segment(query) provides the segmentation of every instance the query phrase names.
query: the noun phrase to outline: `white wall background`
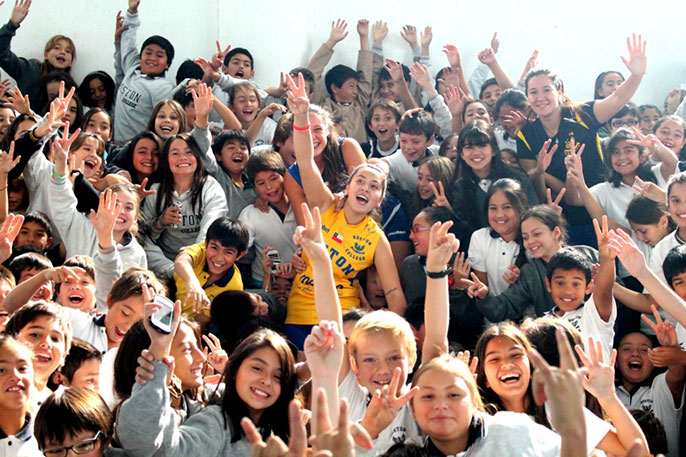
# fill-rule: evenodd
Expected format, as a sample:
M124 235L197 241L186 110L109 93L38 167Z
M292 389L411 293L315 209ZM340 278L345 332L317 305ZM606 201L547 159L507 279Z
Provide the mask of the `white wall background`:
M142 24L139 34L139 43L152 34L164 35L174 43L176 54L169 76L173 79L179 64L186 58L209 57L216 49L215 40L250 49L256 60L256 82L264 87L278 84L279 72L304 64L328 35L332 19L340 17L348 21L349 36L337 46L331 64L344 63L354 67L359 43L355 27L358 18L387 20L390 32L384 44L386 55L407 63L412 58L409 48L399 34L402 25L409 23L421 28L432 24L434 38L431 48L434 72L447 63L440 49L447 42L460 47L464 69L468 76L476 64L476 52L488 46L493 32L497 30L501 43L498 59L514 81L519 76L526 60L534 48L539 50L539 64L552 67L562 75L567 91L575 101L590 100L596 75L604 70L617 69L629 75L618 56L626 54L625 36L636 30L648 40L648 72L634 100L638 103L653 103L661 106L668 91L686 81L686 52L682 30L686 15L686 1L670 0L637 1L579 0L493 0L480 2L457 0L375 0L324 1L320 0L143 0L139 9ZM43 46L49 37L59 33L73 37L78 55L72 72L78 83L91 70L104 70L114 75L112 58L115 13L128 7L125 0L33 0L29 15L17 32L12 48L17 55L42 59ZM0 8L0 22L9 19L14 1L8 0Z

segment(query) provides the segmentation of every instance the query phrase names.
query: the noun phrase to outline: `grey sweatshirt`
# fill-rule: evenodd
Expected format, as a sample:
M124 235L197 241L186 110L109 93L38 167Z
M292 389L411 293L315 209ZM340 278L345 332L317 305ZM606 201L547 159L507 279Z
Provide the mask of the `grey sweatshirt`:
M130 27L121 35L121 63L125 76L115 96L115 117L114 140L118 142L125 142L145 129L156 103L171 98L175 86L163 76L151 76L143 75L140 70L140 58L137 46L136 37L140 22L138 14L132 15L127 10L123 25Z
M134 384L131 397L122 404L116 427L116 431L119 441L128 454L133 457L181 457L196 456L213 457L217 456L236 457L250 457L250 446L245 437L235 442L231 442L232 434L231 425L226 420L219 405L211 405L194 414L182 424L178 424L177 415L170 405L170 395L165 384L168 368L163 362L153 362L155 368L153 380L148 381L146 385Z

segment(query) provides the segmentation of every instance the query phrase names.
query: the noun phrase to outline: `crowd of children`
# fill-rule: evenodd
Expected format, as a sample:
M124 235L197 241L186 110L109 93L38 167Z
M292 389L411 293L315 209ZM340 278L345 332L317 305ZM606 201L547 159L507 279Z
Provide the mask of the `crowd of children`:
M172 42L158 34L138 41L140 0L129 0L126 12L117 16L115 76L94 68L78 85L70 73L78 44L61 34L46 42L43 62L14 55L10 43L31 8L31 0L15 0L9 20L0 30L0 67L9 77L0 88L0 455L62 457L69 455L262 456L332 456L475 456L479 455L612 456L684 455L686 356L686 100L678 90L669 93L663 107L631 103L647 69L646 44L640 34L627 38L626 75L612 69L597 76L592 100L576 105L566 96L560 75L538 64L535 51L516 82L498 64L498 35L474 58L480 63L472 75L465 75L457 46L445 44L445 68L432 71L432 29L407 25L399 32L413 50L413 62L401 63L385 56L386 22L360 19L355 26L360 45L356 68L328 65L337 44L348 36L348 23L333 20L329 36L306 65L282 72L276 87L260 88L253 81L257 58L247 48L218 45L213 56L185 56L174 81L166 74L176 54Z

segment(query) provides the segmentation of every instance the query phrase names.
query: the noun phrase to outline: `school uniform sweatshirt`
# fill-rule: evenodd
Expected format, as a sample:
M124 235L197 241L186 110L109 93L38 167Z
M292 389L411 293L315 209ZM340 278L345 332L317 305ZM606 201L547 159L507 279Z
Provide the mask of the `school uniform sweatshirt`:
M323 71L333 55L334 50L323 44L311 59L307 66L313 73L315 77L315 82L311 102L320 105L331 113L335 117L341 117L341 123L345 129L348 137L354 138L361 143L367 141L367 135L365 127L365 121L367 113L367 108L370 102L372 93L372 52L360 50L358 53L357 70L360 74L358 85L359 90L356 100L348 105L344 105L333 100L324 84Z
M53 174L48 185L48 190L51 198L50 211L50 219L56 227L64 243L67 252L66 259L76 255L83 255L95 257L99 250L98 245L97 233L89 217L77 210L77 200L72 188L71 182L65 177L58 179ZM132 267L147 268L147 262L144 250L135 238L128 236L124 243L117 243L116 247L125 270Z
M9 76L15 80L18 87L24 95L29 95L29 99L34 110L39 109L35 104L38 100L38 83L40 75L41 64L38 60L19 57L11 51L11 41L19 27L15 26L10 20L0 28L0 66Z
M144 130L155 106L160 101L171 98L176 87L162 75L154 76L142 75L140 68L140 57L136 39L140 22L138 14L130 14L127 10L123 25L130 27L121 35L121 63L125 76L115 96L114 141L125 142Z
M245 437L232 443L233 430L230 422L227 422L219 405L209 405L189 418L179 426L176 412L170 406L170 395L166 385L168 367L162 362L154 362L154 379L149 381L144 385L134 384L131 397L122 404L116 426L116 434L123 449L132 457L178 457L195 456L216 457L220 456L231 457L247 457L251 455L250 445Z
M155 212L157 199L163 197L157 193L148 197L144 200L141 210L141 216L147 237L145 245L149 267L156 273L163 273L163 277L168 278L173 272L173 261L179 253L181 248L204 241L207 230L210 224L219 217L227 215L227 204L225 194L218 182L210 176L207 177L201 193L201 203L194 209L192 205L190 190L179 195L174 191L174 199L180 203L182 220L177 227L167 226L160 230L155 225L155 221L163 214ZM151 186L152 190L159 192L160 183L156 183ZM155 245L160 249L155 249L150 243ZM170 201L167 206L172 206Z

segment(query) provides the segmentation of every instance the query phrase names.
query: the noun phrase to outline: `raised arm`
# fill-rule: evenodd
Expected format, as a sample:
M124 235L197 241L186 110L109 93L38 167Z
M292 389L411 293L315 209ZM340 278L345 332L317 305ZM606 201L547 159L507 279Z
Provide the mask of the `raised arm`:
M335 45L342 40L348 35L347 29L347 24L343 19L338 19L332 22L330 35L326 42L318 49L309 62L307 67L314 75L315 79L312 97L313 103L321 103L326 98L328 91L324 86L324 82L322 77L324 68L328 63L333 55Z
M14 153L15 145L14 141L11 140L9 150L5 153L4 151L0 151L0 223L4 222L8 214L8 173L18 164L20 157L14 157Z
M478 57L479 61L489 67L493 74L499 87L503 90L514 87L514 85L509 77L500 66L493 49L489 47L479 52Z
M623 265L631 275L637 278L648 291L656 303L665 310L678 322L683 326L686 326L686 302L669 287L658 278L647 266L644 255L638 248L630 236L625 232L620 230L610 232L609 246L615 253Z
M453 234L447 233L453 222L448 222L443 224L437 223L431 227L428 252L426 262L427 282L425 302L425 326L426 332L422 349L422 364L428 363L432 359L448 352L448 335L449 312L448 279L451 270L448 266L452 255L456 253L459 247L459 242Z
M384 235L382 235L377 245L374 255L374 261L389 308L389 310L403 316L406 308L406 300L402 290L398 273L390 244Z
M593 293L593 300L599 315L605 322L608 322L616 305L613 298L613 286L615 279L615 255L610 249L608 244L609 238L608 220L607 216L602 216L602 229L597 219L593 219L593 223L598 243L600 265L595 282L595 287Z
M593 109L595 116L599 123L605 123L624 106L629 102L637 90L646 71L647 64L646 49L646 41L642 39L641 35L632 34L632 37L627 37L628 58L620 57L630 72L630 76L609 96L604 99L598 101L593 105Z
M293 129L294 149L300 172L302 185L309 204L318 207L323 212L332 204L334 199L332 193L325 185L314 159L314 153L309 115L309 100L306 93L303 76L299 73L297 85L290 75L286 75L289 82L290 92L288 99L288 107L294 115Z

